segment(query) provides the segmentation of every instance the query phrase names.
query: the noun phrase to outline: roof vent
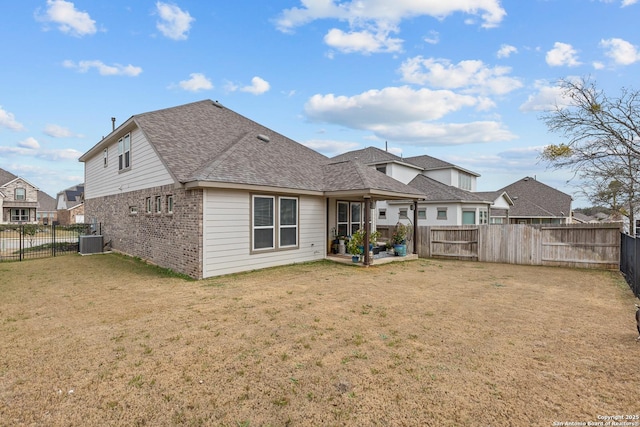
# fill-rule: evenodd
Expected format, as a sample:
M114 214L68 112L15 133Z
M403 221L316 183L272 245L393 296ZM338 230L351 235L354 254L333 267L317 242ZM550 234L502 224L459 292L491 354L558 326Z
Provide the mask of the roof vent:
M219 108L224 108L222 104L217 100L215 100L214 102L213 100L213 105Z
M266 135L262 134L258 134L257 137L260 140L266 142L270 142L270 138Z

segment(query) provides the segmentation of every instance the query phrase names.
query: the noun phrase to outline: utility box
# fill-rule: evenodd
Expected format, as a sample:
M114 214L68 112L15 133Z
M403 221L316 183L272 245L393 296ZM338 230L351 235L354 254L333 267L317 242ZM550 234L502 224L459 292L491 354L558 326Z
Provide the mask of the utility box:
M103 253L103 235L85 235L80 237L79 244L79 252L83 255L88 254Z

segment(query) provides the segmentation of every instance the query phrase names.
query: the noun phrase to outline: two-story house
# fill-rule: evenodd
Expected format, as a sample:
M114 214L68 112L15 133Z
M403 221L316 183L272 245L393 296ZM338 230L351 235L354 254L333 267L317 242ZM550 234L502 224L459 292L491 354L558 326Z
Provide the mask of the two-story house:
M0 207L2 213L0 217L0 224L37 223L37 217L36 213L39 205L38 200L38 188L26 180L0 168Z
M207 277L279 265L324 259L330 251L329 244L335 229L353 230L369 222L370 206L382 200L416 201L422 197L418 190L358 162L350 161L332 161L321 154L234 112L216 101L206 100L180 106L133 115L79 158L85 165L85 219L92 223L100 223L105 242L110 242L113 250L123 252L197 278ZM350 214L343 217L343 206L349 206Z
M491 206L509 209L511 202L506 193L476 193L478 174L442 160L426 155L403 158L374 147L369 147L364 149L352 151L335 157L331 160L350 160L360 162L416 189L423 195L417 206L417 218L419 226L481 224L490 223ZM399 222L413 225L413 204L400 200L378 201L373 215L377 229L382 232L383 237L387 237L393 227Z

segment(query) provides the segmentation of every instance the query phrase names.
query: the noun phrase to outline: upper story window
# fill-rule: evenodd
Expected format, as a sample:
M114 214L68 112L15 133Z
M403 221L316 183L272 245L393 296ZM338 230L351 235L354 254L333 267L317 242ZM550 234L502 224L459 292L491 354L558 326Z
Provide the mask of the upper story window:
M15 200L26 200L26 189L24 188L16 188L15 191Z
M378 218L381 219L385 219L387 218L386 213L386 208L380 208L378 212Z
M418 219L426 220L427 218L426 208L422 208L418 209Z
M131 146L130 133L121 138L118 142L118 152L119 170L124 170L130 168L131 150Z
M400 208L399 211L399 218L402 219L408 219L408 209L406 208Z
M381 172L386 174L386 170L387 170L386 164L382 164L384 165L377 165L376 168L377 171Z
M460 172L458 175L459 183L459 188L470 191L472 190L472 179L471 175L464 173Z

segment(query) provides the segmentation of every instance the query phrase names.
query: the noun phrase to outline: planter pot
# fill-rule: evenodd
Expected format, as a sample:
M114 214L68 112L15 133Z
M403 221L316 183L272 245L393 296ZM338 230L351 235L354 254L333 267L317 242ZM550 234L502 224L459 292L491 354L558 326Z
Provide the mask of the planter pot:
M405 256L407 255L406 246L405 244L398 244L394 245L394 251L396 256Z
M357 263L359 260L359 256L355 255L352 256L352 261L353 263Z

